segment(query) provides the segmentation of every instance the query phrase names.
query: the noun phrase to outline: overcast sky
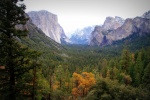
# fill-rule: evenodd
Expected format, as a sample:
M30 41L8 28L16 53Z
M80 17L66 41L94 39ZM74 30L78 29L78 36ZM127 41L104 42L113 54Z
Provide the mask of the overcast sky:
M26 6L27 7L26 12L33 11L46 10L57 15L58 16L58 20L60 24L63 28L66 33L77 28L80 28L91 25L98 25L103 24L104 21L107 16L113 16L111 17L119 16L125 19L126 18L133 18L137 16L141 16L144 13L150 10L150 0L24 0L24 2Z

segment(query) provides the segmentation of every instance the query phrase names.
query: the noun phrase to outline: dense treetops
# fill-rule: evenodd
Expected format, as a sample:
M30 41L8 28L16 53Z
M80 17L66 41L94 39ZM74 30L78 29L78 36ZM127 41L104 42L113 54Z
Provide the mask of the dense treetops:
M107 100L118 99L129 100L142 99L147 100L149 99L150 87L150 49L149 44L145 41L149 41L149 36L145 37L135 37L129 41L124 40L119 42L119 41L110 46L102 47L104 48L98 47L80 46L74 45L66 46L62 46L52 41L48 38L38 29L30 23L29 32L21 30L16 30L14 25L20 24L24 24L27 20L24 15L24 5L17 5L18 0L1 0L0 3L0 56L1 54L0 63L0 99L5 100L9 99L14 100L18 100L22 99L29 100L84 100ZM139 45L135 42L142 40ZM25 33L27 36L26 38Z

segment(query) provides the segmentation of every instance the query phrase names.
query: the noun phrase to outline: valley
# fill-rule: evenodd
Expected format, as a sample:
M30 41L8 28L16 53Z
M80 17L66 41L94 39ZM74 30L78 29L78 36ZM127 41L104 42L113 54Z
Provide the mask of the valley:
M90 26L80 30L76 30L70 39L66 35L63 29L58 22L57 15L56 15L44 10L40 11L32 11L26 14L24 11L25 9L23 4L19 6L15 0L3 0L0 4L0 57L0 100L71 100L140 100L149 100L150 96L150 31L150 11L143 14L143 16L133 18L123 19L120 17L107 17L103 25Z

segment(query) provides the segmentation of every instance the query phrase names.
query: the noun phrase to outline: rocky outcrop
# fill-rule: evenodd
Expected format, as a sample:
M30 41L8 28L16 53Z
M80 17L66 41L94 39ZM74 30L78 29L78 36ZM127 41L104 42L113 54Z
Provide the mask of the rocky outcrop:
M94 29L95 26L88 26L90 27L86 27L82 29L78 29L72 33L72 35L70 39L71 43L74 44L88 44L90 41L91 33Z
M118 25L119 24L114 24L113 26L112 22L113 22L111 18L110 22L107 17L106 20L104 23L104 25L95 27L94 31L92 33L92 37L90 43L91 46L96 45L101 46L111 44L115 41L120 40L126 38L135 33L139 35L140 36L148 34L150 34L150 18L149 20L147 14L146 17L138 17L131 19L129 19L129 18L124 21L120 21L124 23L122 23ZM106 24L107 26L107 27L105 26ZM115 23L117 23L116 21Z
M107 17L103 25L102 26L103 30L112 30L116 29L121 26L123 25L124 21L125 20L120 17L116 16L115 18L111 17Z
M66 39L67 38L62 27L59 25L57 15L56 15L44 10L40 10L42 11L32 11L28 13L29 17L32 19L32 23L34 24L39 28L49 37L59 43L63 43Z
M148 19L150 19L150 11L149 11L145 13L144 13L142 17Z
M110 40L109 42L107 38L108 34L109 34L115 30L116 29L122 26L124 22L125 21L121 18L116 16L115 18L111 17L107 17L103 25L101 26L96 26L94 30L91 34L92 34L91 37L90 45L92 45L90 46L96 45L100 46L106 44L110 44L111 42Z

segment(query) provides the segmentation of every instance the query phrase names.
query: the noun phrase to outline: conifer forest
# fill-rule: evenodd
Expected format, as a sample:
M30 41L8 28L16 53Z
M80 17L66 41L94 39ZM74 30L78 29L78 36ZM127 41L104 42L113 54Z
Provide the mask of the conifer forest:
M149 100L150 96L150 35L147 35L140 37L134 34L127 38L115 42L110 45L102 46L77 45L73 44L60 44L56 42L48 37L38 28L30 21L30 19L25 12L26 6L21 2L24 0L0 0L0 100Z

